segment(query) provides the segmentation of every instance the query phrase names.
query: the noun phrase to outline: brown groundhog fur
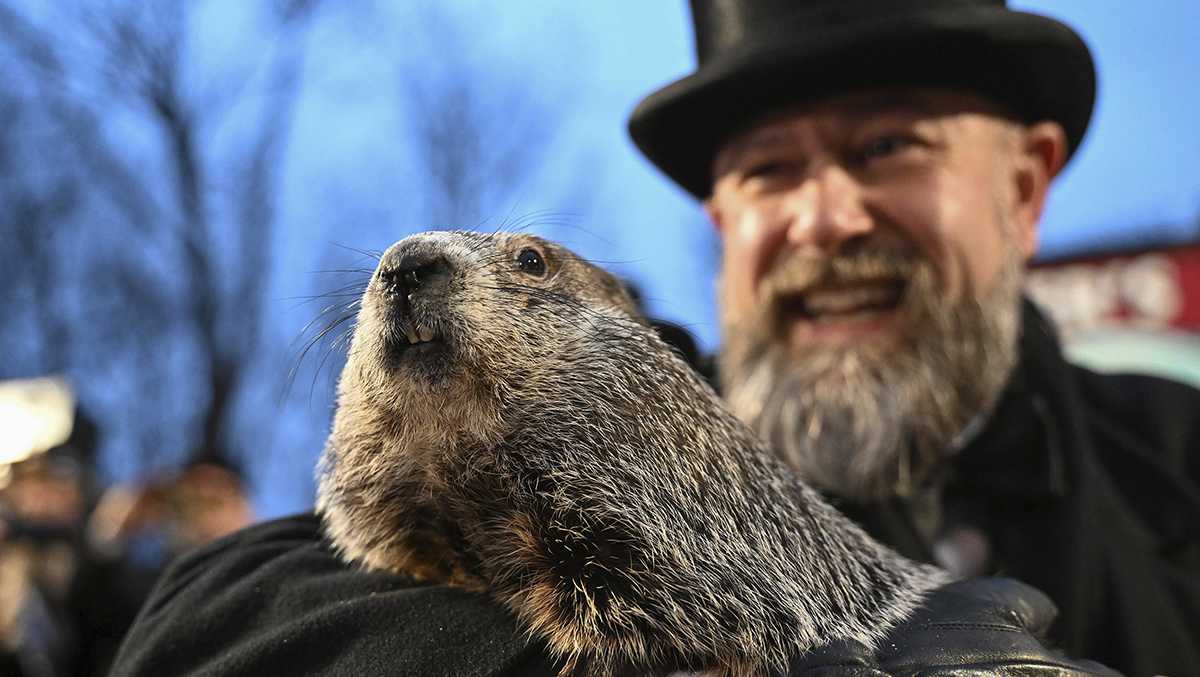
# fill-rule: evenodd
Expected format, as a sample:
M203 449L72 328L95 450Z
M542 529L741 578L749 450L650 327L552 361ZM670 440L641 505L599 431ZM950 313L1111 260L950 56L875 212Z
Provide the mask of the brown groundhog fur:
M874 541L797 479L640 317L616 279L557 245L526 234L438 232L413 235L387 250L366 290L338 392L338 408L320 469L318 507L331 539L348 560L487 593L508 608L566 664L563 673L602 676L705 670L722 675L763 675L786 666L790 656L844 637L871 644L912 611L928 590L948 581L941 571L907 561Z

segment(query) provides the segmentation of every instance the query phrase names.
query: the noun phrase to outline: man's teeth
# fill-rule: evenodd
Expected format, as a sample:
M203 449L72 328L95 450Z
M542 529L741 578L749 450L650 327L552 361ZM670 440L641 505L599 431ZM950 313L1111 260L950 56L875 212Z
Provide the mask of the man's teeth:
M434 331L429 327L422 325L405 324L403 328L404 333L410 344L414 344L428 342L433 340L435 336Z
M864 310L877 310L895 305L899 297L899 291L895 286L881 286L858 287L841 289L813 290L804 295L805 310L811 315L842 314Z

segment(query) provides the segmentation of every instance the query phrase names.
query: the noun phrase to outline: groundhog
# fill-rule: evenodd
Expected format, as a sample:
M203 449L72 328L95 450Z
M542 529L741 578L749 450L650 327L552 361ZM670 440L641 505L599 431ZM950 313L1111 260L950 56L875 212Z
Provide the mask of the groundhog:
M875 541L821 499L726 408L711 388L650 329L617 279L557 244L521 233L430 232L408 237L386 250L365 291L339 388L336 415L318 472L318 508L331 541L349 561L485 593L511 610L563 665L562 675L646 675L688 670L743 677L786 669L789 658L819 645L845 638L871 644L910 613L930 590L949 581L941 571L906 560Z

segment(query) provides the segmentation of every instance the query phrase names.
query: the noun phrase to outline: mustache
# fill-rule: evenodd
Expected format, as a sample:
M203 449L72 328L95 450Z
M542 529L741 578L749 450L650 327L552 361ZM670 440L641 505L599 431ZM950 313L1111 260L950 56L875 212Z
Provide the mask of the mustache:
M924 258L909 250L876 247L833 256L823 256L796 253L777 261L759 283L760 298L770 301L785 295L802 294L814 288L842 286L868 282L907 280L919 266L927 262Z

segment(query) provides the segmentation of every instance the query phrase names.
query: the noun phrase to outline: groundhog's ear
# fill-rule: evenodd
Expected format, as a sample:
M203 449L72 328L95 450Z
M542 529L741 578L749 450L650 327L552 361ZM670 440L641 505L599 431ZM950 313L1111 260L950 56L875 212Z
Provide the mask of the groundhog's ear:
M673 349L693 368L703 373L699 348L693 336L681 326L665 320L650 320L650 325L667 344Z
M613 296L621 299L621 306L633 317L642 323L648 325L639 287L633 281L612 276L610 280L613 290Z

